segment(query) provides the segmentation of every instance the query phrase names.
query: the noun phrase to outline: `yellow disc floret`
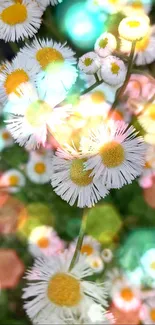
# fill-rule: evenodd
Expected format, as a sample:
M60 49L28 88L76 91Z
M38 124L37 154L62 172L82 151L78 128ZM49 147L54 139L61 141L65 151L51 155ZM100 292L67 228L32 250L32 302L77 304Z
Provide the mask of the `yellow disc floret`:
M44 163L40 162L39 162L35 164L34 169L36 173L41 175L41 174L45 173L46 169L46 167Z
M103 92L101 91L94 91L91 95L91 101L92 99L93 103L98 104L105 102L105 96Z
M9 185L13 187L13 186L17 186L19 182L19 177L15 175L11 175L9 178Z
M150 317L153 322L155 322L155 308L154 308L152 309L151 309L150 313Z
M74 183L79 186L85 186L89 185L92 181L93 178L91 177L90 176L91 171L85 171L84 168L84 162L87 160L83 159L74 159L72 163L70 169L70 177L73 182Z
M121 297L126 301L131 301L133 299L134 295L131 289L127 287L125 288L123 288L121 292Z
M38 239L37 244L40 248L47 248L49 245L49 239L45 237L40 237L42 238Z
M26 21L27 17L27 9L25 5L24 4L16 3L4 9L1 14L1 20L5 23L9 25L13 26L17 24L20 24Z
M29 81L29 77L27 73L22 69L18 69L7 75L4 85L5 90L8 95L14 92L17 93L17 88L23 83L25 83Z
M108 168L113 168L118 166L122 164L125 158L125 154L124 149L122 145L114 141L107 143L102 146L99 152L102 159L103 164Z
M91 65L93 61L93 59L92 59L88 57L89 58L85 58L83 62L86 67L87 67Z
M120 69L119 65L117 63L113 62L112 64L111 62L111 72L114 74L118 74L118 73Z
M39 63L43 70L44 69L49 68L49 67L57 64L58 65L64 62L64 59L61 53L55 49L54 48L47 47L40 49L36 54L36 59L37 59Z
M65 273L58 273L53 276L49 282L48 289L47 291L49 300L51 301L55 304L62 307L72 307L77 306L81 299L81 296L80 283L77 279L70 275Z
M89 256L90 255L93 253L93 249L92 246L91 246L88 244L84 244L83 246L82 244L81 253L84 254L85 254Z

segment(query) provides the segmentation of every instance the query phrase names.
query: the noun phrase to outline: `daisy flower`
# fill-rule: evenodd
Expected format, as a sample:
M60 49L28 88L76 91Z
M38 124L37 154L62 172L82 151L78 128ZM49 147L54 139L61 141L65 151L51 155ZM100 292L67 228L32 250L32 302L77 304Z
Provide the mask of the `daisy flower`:
M7 127L9 131L13 137L20 146L26 145L24 146L28 149L33 149L38 148L41 144L44 146L46 141L47 135L47 126L51 132L54 130L55 126L61 123L63 118L68 116L69 107L56 108L54 107L65 98L59 94L47 93L43 96L39 95L36 89L26 84L19 89L20 97L15 95L10 99L10 106L6 110L10 111L9 117L6 121Z
M2 149L7 148L13 146L14 142L12 137L11 136L11 135L7 130L5 127L1 127L3 128L0 128L0 150L4 150Z
M15 169L10 169L2 174L0 178L0 187L6 187L7 191L11 193L15 193L21 190L21 189L25 184L25 178L23 174L19 171Z
M79 69L85 73L88 74L92 75L93 74L97 73L97 72L99 69L101 65L100 59L98 55L94 52L89 52L85 54L81 57L80 57L78 65Z
M62 319L64 324L66 321L73 320L74 325L76 323L76 319L80 315L82 319L87 316L91 306L99 303L100 309L98 313L102 319L102 313L104 318L104 307L102 310L100 305L107 306L106 297L106 288L104 284L98 284L85 280L86 277L92 274L92 270L89 267L84 256L81 256L71 271L69 271L69 267L71 260L66 254L66 253L55 256L37 259L32 269L28 272L26 277L29 282L28 286L24 290L23 299L28 299L24 306L25 310L32 321L36 324L41 324L43 319L45 324L51 324L53 318ZM36 272L38 274L38 278L36 281Z
M51 169L52 174L51 177L51 183L53 187L55 192L64 200L68 202L72 206L77 200L77 206L81 208L86 207L92 207L96 203L108 193L107 189L101 184L100 180L94 181L92 176L90 176L91 172L84 170L84 164L88 159L81 157L77 154L74 155L61 150L57 150L57 155L53 157Z
M28 240L29 246L29 250L31 254L35 257L40 256L43 254L47 256L50 256L58 254L60 252L64 251L65 245L64 247L64 242L59 238L57 234L53 229L52 227L44 226L39 226L32 230Z
M13 93L19 94L17 90L18 87L27 82L32 83L37 72L36 68L31 61L26 59L26 57L23 59L20 54L18 55L17 55L15 59L10 64L9 62L5 64L5 69L3 69L0 73L0 102L6 102L7 98L8 100L10 96Z
M136 42L135 55L135 61L136 65L146 65L152 63L155 59L154 46L155 48L155 35L152 33L153 34L149 33L141 40ZM124 40L122 40L121 49L124 52L130 52L131 48L131 42Z
M124 11L128 16L128 11L129 5L132 11L132 13L133 13L137 14L136 13L140 14L140 12L146 12L147 15L151 10L152 4L152 0L128 0L127 3L128 4L124 7L126 7L126 12L124 9Z
M118 58L114 56L108 56L102 60L101 73L101 75L104 81L110 85L115 86L122 84L125 80L127 71L126 67L123 61Z
M102 9L108 13L113 14L121 10L124 5L126 4L126 0L96 0L98 5L102 8L100 9L104 8Z
M116 48L117 46L117 42L115 36L110 33L104 32L97 40L94 48L97 54L101 57L106 57L110 55Z
M141 176L139 179L139 183L142 188L148 188L152 186L153 184L153 178L155 175L155 145L149 145L147 151L146 150L145 164L142 175Z
M140 261L142 266L143 266L143 269L146 275L151 277L151 278L155 279L155 248L151 248L153 249L150 249L142 256Z
M112 300L115 306L121 310L128 312L128 311L138 309L140 306L140 293L138 289L135 289L135 287L133 287L127 282L122 282L120 281L115 284L112 289Z
M138 119L140 124L144 129L146 132L155 134L155 102L147 104L146 104L141 114L140 114Z
M110 263L112 261L113 255L112 251L109 249L105 249L101 252L101 256L104 262L106 263Z
M152 298L150 298L145 301L142 306L140 314L140 318L143 324L146 324L155 325L155 301L154 297Z
M145 16L132 15L131 17L127 17L122 20L119 25L118 29L120 37L121 37L124 39L132 42L133 41L139 41L145 37L148 33L150 28L148 19L145 18Z
M50 181L50 175L51 167L50 160L48 160L52 157L40 156L38 154L38 157L36 156L31 157L28 162L26 166L26 172L27 176L33 183L40 184L44 184Z
M91 170L90 176L94 176L95 179L100 179L104 185L105 184L108 189L113 188L120 188L126 184L130 184L135 178L141 174L144 163L145 146L141 137L136 137L137 134L133 126L128 127L128 124L126 124L122 121L118 122L110 121L109 124L101 125L91 136L89 145L90 147L90 157L85 164L85 167L87 171Z
M89 256L87 259L87 261L89 265L95 274L96 273L101 273L104 269L104 264L100 256Z
M41 8L45 9L48 5L50 5L54 6L62 2L64 0L36 0Z
M86 235L85 235L81 249L81 254L84 254L88 256L97 255L100 253L101 246L99 242L97 240L90 236ZM71 251L74 251L76 246L77 240L74 241L76 242L71 243L70 248Z
M75 67L76 63L75 53L66 45L66 43L63 44L55 42L51 39L49 40L45 40L35 39L31 45L26 45L21 51L22 56L33 63L37 70L39 74L36 79L38 86L40 85L40 88L47 89L58 89L60 88L68 90L75 82L77 77L77 72Z
M24 0L20 3L21 2L12 3L12 1L6 1L0 0L0 29L1 33L0 38L7 42L11 41L13 42L17 41L21 39L24 40L24 38L33 37L33 35L37 32L40 27L41 23L42 10L39 7L36 1Z

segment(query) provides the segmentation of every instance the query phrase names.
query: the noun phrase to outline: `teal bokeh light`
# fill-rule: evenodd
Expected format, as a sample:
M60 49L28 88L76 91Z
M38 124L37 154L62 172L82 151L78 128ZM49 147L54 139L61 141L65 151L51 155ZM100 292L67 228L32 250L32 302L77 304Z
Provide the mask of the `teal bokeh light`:
M104 32L105 30L105 22L107 18L106 16L101 15L99 11L95 11L91 10L87 4L87 1L86 3L82 2L75 2L67 8L64 9L66 9L64 13L62 21L63 29L67 35L76 46L82 49L87 50L93 47L96 40L100 34Z

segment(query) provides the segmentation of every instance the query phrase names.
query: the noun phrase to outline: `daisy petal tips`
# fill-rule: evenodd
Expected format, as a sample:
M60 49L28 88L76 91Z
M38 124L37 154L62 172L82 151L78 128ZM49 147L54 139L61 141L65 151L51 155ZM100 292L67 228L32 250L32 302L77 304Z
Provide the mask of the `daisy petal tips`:
M91 207L101 199L105 197L108 193L106 187L101 184L100 180L94 180L91 175L90 177L91 171L84 171L84 163L88 160L77 155L77 156L59 150L56 156L53 157L52 164L52 168L51 183L53 187L55 192L64 200L68 202L72 206L77 200L77 206L81 208L86 207Z
M12 1L5 1L1 0L0 3L0 39L2 39L7 42L11 41L14 42L24 38L33 37L33 35L37 32L40 27L41 23L41 17L43 13L43 12L36 1L24 0L22 2L22 3L17 2L13 3Z
M142 173L143 167L145 163L145 145L143 141L142 137L136 137L137 134L133 126L129 126L122 121L118 122L111 121L111 124L101 125L102 126L93 132L90 141L90 152L91 156L85 164L86 169L87 171L91 170L90 176L94 176L95 179L100 179L105 186L109 189L114 188L121 188L126 184L130 184L134 179Z

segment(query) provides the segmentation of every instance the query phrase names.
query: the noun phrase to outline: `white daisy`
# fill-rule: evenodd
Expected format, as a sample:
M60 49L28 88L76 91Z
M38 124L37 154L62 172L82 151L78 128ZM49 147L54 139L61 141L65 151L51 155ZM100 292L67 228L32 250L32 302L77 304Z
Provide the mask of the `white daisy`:
M101 244L95 239L91 236L85 235L82 245L81 250L81 254L84 254L88 256L97 255L100 253L101 248ZM74 251L76 246L77 240L77 238L72 244L71 242L70 249L72 251Z
M147 276L149 276L154 279L155 279L155 248L153 248L148 250L147 249L146 254L145 252L143 256L142 256L140 261L143 268L143 270Z
M62 3L63 0L36 0L41 8L45 9L48 5L50 5L54 6L60 3Z
M94 273L101 273L104 269L104 263L100 256L94 255L93 256L89 256L87 259L87 261L89 265L92 269Z
M140 314L140 318L143 324L155 325L155 301L154 297L152 298L150 298L145 301L142 306Z
M87 171L91 170L90 176L94 176L95 179L100 179L102 182L108 189L113 188L120 188L126 184L130 184L135 178L141 174L144 163L145 146L141 137L136 137L137 134L133 126L128 127L128 125L123 122L118 122L110 121L109 124L104 125L104 124L93 133L89 143L90 149L90 157L85 165Z
M47 135L47 127L51 132L54 130L55 126L61 123L63 118L69 115L68 114L69 107L59 107L55 108L56 105L64 99L60 94L46 93L45 96L40 96L34 88L29 85L25 84L19 89L20 97L14 95L11 99L8 108L7 108L10 113L8 119L6 121L7 127L13 137L22 147L24 144L27 149L34 149L38 147L42 144L44 146L46 141Z
M125 80L127 71L126 67L123 61L120 59L114 56L108 56L102 60L101 73L101 75L104 81L110 85L115 86L122 84Z
M37 158L30 158L26 166L26 173L28 177L33 183L40 184L44 184L50 181L50 177L51 165L49 159L49 157L41 157L41 156Z
M35 228L34 228L31 233L28 240L29 246L29 250L31 254L35 257L44 255L49 256L55 255L63 251L64 251L65 245L64 247L64 242L59 238L57 234L53 229L52 227L44 226L40 226Z
M155 36L153 33L153 28L152 30L152 34L151 32L147 35L141 40L136 42L135 55L135 61L136 65L144 65L152 63L155 59L154 46L155 48ZM124 52L129 53L131 50L131 42L124 40L122 40L121 46L121 50Z
M33 81L36 75L37 71L36 67L35 67L31 61L21 57L20 53L19 55L17 55L15 59L10 64L9 62L5 64L5 69L1 71L0 72L0 102L4 102L9 98L12 93L14 93L18 94L17 88L24 83L29 82L33 84Z
M132 15L131 17L127 17L123 19L120 23L118 28L119 34L123 39L130 41L138 41L145 37L148 33L150 28L148 19L145 18L145 16Z
M27 58L27 60L32 61L37 70L39 74L36 80L39 87L40 84L40 88L44 88L45 90L50 89L59 89L61 88L67 90L75 83L77 76L77 72L75 67L76 63L75 53L65 43L63 44L55 42L51 39L50 40L46 39L40 40L35 39L31 45L26 45L21 51L22 56Z
M79 61L78 66L80 70L87 74L93 74L97 73L97 72L99 69L101 65L100 59L98 55L94 52L89 52L85 54L81 57L80 57Z
M6 1L0 0L0 38L7 42L12 41L14 42L24 38L33 37L33 36L38 30L40 28L41 22L42 11L35 0L34 1L26 0L22 0L22 3L18 2L14 3L11 2L13 1Z
M2 187L6 188L8 192L15 193L21 190L21 186L22 188L25 184L25 178L23 174L17 170L15 169L10 169L2 174L0 178L0 187Z
M107 263L111 262L113 257L113 254L111 250L109 249L105 249L101 252L101 256L104 262Z
M99 180L95 181L94 182L93 177L90 177L90 171L84 171L84 163L88 159L81 157L77 154L78 155L73 155L68 153L64 151L58 150L56 157L55 155L52 161L51 172L52 173L51 178L51 183L53 187L55 192L64 200L68 202L72 206L77 201L77 206L81 208L86 207L92 207L98 201L108 193L107 189L103 186Z
M94 48L97 54L101 57L106 57L112 53L116 48L117 46L117 42L115 36L110 33L104 32L97 40Z
M154 134L155 137L155 102L151 103L145 105L144 109L141 114L140 114L138 119L140 124L144 129L146 132Z
M5 127L1 127L3 128L0 128L0 151L4 149L5 148L7 148L13 146L14 142L12 137L11 136L11 135L7 130Z
M73 320L74 325L76 323L76 319L80 316L81 319L87 317L91 306L94 305L99 304L98 316L104 320L104 310L101 306L107 306L106 297L106 285L93 283L85 280L84 278L92 274L92 271L89 267L84 256L81 256L71 271L69 271L69 267L71 260L65 253L47 258L37 259L34 266L27 274L27 278L29 283L26 289L24 289L23 299L28 299L24 306L25 310L32 321L36 324L41 324L43 319L44 320L43 324L51 324L54 318L69 322L69 321ZM38 274L38 278L36 281L36 272Z
M147 15L151 10L152 4L152 0L128 0L127 3L128 4L124 7L126 7L126 12L124 9L124 11L128 16L128 7L130 6L131 9L133 13L135 13L146 12Z
M137 309L140 305L141 301L140 300L140 293L138 289L135 289L135 287L131 286L131 284L126 281L120 282L122 281L118 282L112 287L112 300L115 306L120 309L127 312Z

